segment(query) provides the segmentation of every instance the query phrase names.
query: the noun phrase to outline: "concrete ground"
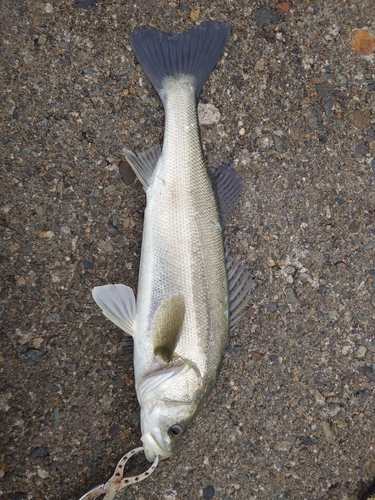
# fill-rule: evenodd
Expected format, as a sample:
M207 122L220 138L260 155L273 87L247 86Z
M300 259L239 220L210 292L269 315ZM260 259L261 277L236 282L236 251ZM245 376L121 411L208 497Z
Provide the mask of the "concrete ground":
M2 269L1 402L0 497L10 500L39 499L77 499L93 486L109 479L121 454L140 444L139 409L135 394L132 365L122 353L122 332L103 317L91 298L92 286L122 281L136 289L145 198L140 182L134 182L121 152L124 147L142 150L162 141L164 114L158 97L136 61L129 44L129 34L138 26L150 24L171 32L181 32L204 20L230 21L233 30L225 53L202 91L201 102L208 118L201 131L207 165L234 164L246 185L227 230L232 253L252 266L259 285L247 315L233 334L216 389L188 433L177 456L163 463L149 479L122 492L119 499L243 499L276 500L357 499L375 478L375 193L375 59L371 41L375 35L375 0L297 0L277 5L273 0L202 0L198 3L179 1L71 0L1 0L0 9L2 32L0 44L1 138L2 173L1 192ZM351 33L366 27L370 32Z

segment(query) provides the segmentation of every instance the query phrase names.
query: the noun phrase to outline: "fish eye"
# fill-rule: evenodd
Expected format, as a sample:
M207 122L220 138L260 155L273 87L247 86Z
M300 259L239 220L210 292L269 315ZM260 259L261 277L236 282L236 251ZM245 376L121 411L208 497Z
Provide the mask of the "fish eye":
M176 424L170 427L168 432L171 437L179 437L183 435L186 430L186 426L182 424Z

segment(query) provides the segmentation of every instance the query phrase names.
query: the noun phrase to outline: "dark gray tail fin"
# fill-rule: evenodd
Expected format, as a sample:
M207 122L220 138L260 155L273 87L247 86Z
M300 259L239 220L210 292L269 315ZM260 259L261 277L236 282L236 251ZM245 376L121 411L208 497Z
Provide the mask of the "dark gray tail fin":
M230 25L226 23L206 22L184 33L175 35L150 27L139 28L131 35L130 42L139 62L155 88L162 100L164 100L162 89L164 79L169 76L175 76L185 74L194 76L196 80L196 94L198 99L202 88L208 77L214 68L224 49L230 34Z

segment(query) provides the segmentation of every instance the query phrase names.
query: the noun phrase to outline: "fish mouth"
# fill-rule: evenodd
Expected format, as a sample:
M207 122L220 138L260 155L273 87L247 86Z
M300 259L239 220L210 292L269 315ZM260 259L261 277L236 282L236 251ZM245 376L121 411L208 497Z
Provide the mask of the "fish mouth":
M161 434L158 429L152 429L152 431L146 433L141 437L144 447L144 452L146 457L148 461L153 462L158 454L160 460L164 460L174 455L173 451L168 451L163 448L163 442Z

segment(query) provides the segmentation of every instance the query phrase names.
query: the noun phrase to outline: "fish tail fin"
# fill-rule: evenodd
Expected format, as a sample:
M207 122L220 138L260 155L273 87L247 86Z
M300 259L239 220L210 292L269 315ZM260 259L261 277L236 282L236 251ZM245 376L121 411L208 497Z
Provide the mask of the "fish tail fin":
M196 96L198 100L202 88L208 77L213 70L224 49L230 34L230 27L228 23L206 22L180 34L172 34L150 27L139 28L131 35L130 42L140 64L164 103L163 86L165 78L181 75L193 75L196 83Z

